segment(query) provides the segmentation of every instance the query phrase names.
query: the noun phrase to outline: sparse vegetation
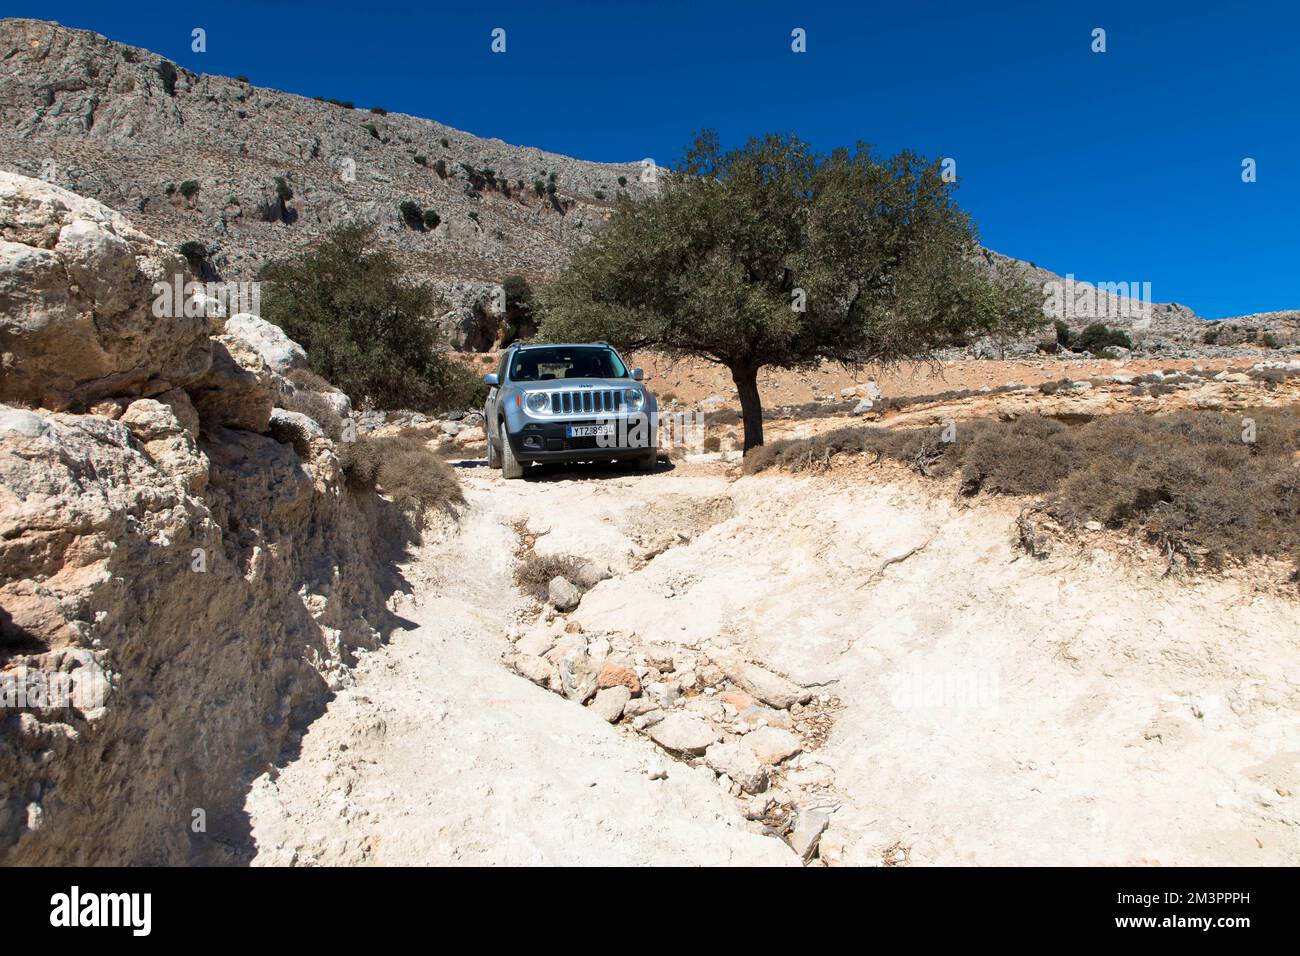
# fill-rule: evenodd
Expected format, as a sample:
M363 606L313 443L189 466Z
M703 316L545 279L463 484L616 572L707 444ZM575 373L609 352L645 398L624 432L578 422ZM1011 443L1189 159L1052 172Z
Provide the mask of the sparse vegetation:
M447 168L445 160L440 158L435 161L433 165L434 170L440 178L446 178L447 174Z
M184 180L179 186L179 191L184 198L189 199L197 195L201 187L197 180Z
M564 577L581 589L577 581L584 562L580 558L566 555L541 555L530 549L525 552L515 566L513 576L515 585L526 594L544 603L547 599L549 582L556 576Z
M304 387L284 396L281 403L286 410L301 413L315 421L332 441L338 442L342 438L343 420L331 402L316 390L311 390Z
M349 394L358 406L380 409L407 408L428 412L480 405L484 388L478 376L450 357L428 318L440 307L430 286L406 281L401 266L388 251L376 248L372 227L353 223L339 227L307 251L267 266L259 276L269 284L263 296L263 317L276 324L307 350L310 368Z
M439 509L448 509L464 501L459 482L451 468L427 447L426 443L412 436L396 435L392 436L362 436L355 441L341 444L340 460L349 488L357 492L378 491L390 499L403 511L412 516L417 527L424 524L430 512Z
M1121 330L1112 329L1101 323L1094 323L1087 326L1078 336L1072 345L1073 351L1087 351L1095 354L1101 352L1110 347L1117 347L1131 350L1133 346L1129 336Z
M373 114L381 116L387 116L387 110L380 106L372 106L369 111Z
M381 138L378 128L373 122L365 122L362 127L374 138L377 139Z
M416 164L427 168L429 164L427 156L422 154L418 154L414 156L414 161Z
M275 191L278 198L283 202L287 202L293 198L294 193L284 177L280 176L275 176L274 181Z
M434 209L426 209L423 213L422 218L423 224L426 229L431 230L435 229L441 223L441 217Z
M1122 415L1073 426L1029 414L1011 422L976 420L957 423L954 442L944 443L940 429L894 430L870 426L837 430L812 438L777 442L747 454L744 468L749 474L775 467L798 471L826 466L836 456L867 454L903 462L925 476L937 478L959 475L961 493L1042 496L1045 512L1067 528L1079 528L1089 522L1134 533L1189 565L1214 567L1263 555L1300 561L1300 472L1292 459L1300 443L1300 416L1292 409L1259 408L1228 416L1213 412L1181 412L1167 416ZM1254 421L1254 442L1243 441L1244 418Z

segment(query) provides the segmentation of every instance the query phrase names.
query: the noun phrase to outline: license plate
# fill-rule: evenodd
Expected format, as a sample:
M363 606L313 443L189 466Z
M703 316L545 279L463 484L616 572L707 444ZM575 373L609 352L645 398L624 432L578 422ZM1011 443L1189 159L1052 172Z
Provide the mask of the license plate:
M615 432L615 428L613 424L604 424L600 425L591 425L567 426L566 431L566 435L571 438L580 437L595 437L612 436Z

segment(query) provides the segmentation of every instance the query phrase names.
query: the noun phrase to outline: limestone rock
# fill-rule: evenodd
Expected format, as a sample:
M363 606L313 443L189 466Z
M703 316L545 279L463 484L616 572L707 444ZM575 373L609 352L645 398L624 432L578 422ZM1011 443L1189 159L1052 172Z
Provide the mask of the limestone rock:
M649 737L661 746L670 751L683 754L700 755L721 738L718 731L706 721L696 716L680 712L672 712L648 729Z

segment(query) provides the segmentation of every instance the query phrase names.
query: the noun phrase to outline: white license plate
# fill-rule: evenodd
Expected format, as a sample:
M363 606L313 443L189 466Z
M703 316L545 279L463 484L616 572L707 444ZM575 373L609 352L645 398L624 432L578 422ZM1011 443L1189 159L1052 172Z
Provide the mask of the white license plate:
M604 424L600 425L592 425L570 426L566 427L566 435L571 438L578 437L593 437L612 436L615 432L615 426L612 424Z

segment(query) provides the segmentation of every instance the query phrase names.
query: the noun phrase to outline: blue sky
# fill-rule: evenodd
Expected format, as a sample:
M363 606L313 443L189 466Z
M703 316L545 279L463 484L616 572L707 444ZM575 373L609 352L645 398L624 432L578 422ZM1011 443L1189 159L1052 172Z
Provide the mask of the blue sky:
M1300 5L1290 2L1223 3L1194 0L879 3L578 2L433 4L242 2L203 5L5 0L4 15L52 19L157 51L196 71L248 76L254 84L430 117L470 132L594 160L674 162L694 130L714 126L727 146L768 130L793 131L822 149L863 140L889 152L905 146L957 160L959 195L989 247L1089 281L1150 281L1156 301L1179 301L1210 317L1300 307L1300 95ZM790 35L795 26L807 30L807 53L792 53ZM1258 182L1242 183L1240 165L1247 156L1257 161ZM207 53L190 52L194 27L207 30ZM504 27L508 52L492 54L490 33ZM1091 52L1092 30L1106 29L1107 52Z

